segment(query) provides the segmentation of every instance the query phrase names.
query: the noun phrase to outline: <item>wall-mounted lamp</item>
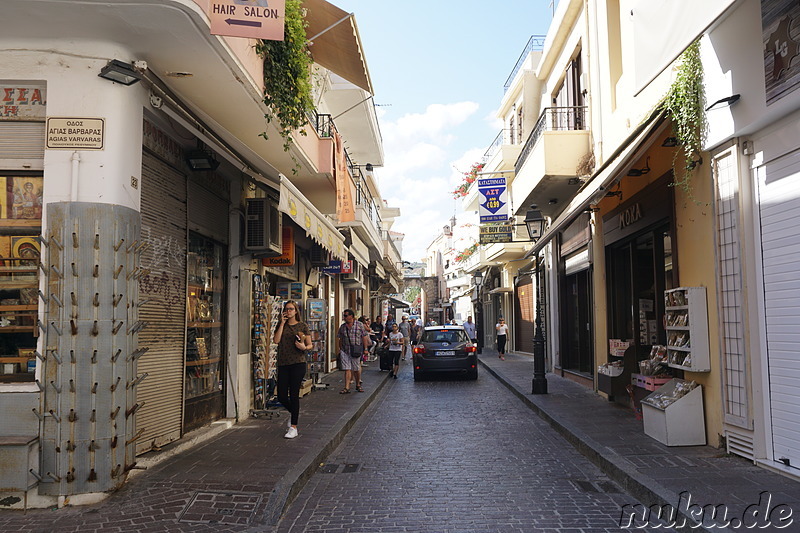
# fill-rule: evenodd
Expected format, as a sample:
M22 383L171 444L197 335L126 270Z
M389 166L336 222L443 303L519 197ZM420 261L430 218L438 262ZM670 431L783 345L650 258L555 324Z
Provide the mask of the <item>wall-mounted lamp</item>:
M132 85L141 80L142 74L135 70L132 64L112 59L102 68L98 76L127 86Z
M473 282L476 286L480 287L482 285L483 281L483 272L481 271L476 271L473 275Z
M204 150L195 150L188 153L186 157L186 162L193 171L197 171L216 170L220 164L212 155Z
M545 224L545 220L541 212L537 208L537 207L534 203L527 212L524 221L530 238L534 243L541 237L544 231Z
M662 147L676 147L678 144L677 138L675 137L667 137L662 144Z
M650 157L648 155L645 166L639 169L633 168L630 169L627 174L629 176L641 176L650 173L649 161Z
M702 157L700 157L696 160L691 161L687 164L686 169L688 170L692 170L703 163L703 161Z
M741 95L739 94L735 94L733 95L719 99L706 108L706 112L715 109L719 109L730 106L735 103L740 99Z

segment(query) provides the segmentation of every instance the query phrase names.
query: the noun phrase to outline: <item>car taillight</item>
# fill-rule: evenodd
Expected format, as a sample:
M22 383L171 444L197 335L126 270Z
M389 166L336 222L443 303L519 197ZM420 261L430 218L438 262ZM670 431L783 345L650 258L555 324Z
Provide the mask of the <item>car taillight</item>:
M425 346L423 345L417 345L413 347L413 353L416 354L421 354L425 353Z
M473 345L468 345L465 347L465 351L468 353L476 353L477 351L477 346Z

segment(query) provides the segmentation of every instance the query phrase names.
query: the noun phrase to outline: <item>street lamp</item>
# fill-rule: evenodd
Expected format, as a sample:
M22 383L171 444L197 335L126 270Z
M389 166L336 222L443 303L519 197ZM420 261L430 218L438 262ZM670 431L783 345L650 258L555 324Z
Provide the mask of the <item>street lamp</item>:
M483 283L483 272L479 270L473 273L473 282L476 287L477 292L476 294L476 298L473 298L474 307L473 316L474 314L476 333L478 342L478 346L477 350L479 354L482 353L483 339L483 331L482 320L483 318L480 306L481 299L480 294L481 287Z
M545 363L544 338L542 329L541 314L542 309L541 300L541 264L538 250L535 255L536 269L536 280L537 284L536 289L539 293L536 302L537 309L535 321L535 330L533 342L534 368L532 384L532 394L547 394L547 382L545 372ZM527 228L530 239L535 243L543 235L545 224L545 220L540 211L536 209L536 205L532 205L530 210L526 213L526 217L524 221Z

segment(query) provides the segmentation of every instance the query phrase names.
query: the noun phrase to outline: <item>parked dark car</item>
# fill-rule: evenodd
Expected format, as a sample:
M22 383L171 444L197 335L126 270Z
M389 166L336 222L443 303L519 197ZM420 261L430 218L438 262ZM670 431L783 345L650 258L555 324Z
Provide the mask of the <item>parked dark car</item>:
M445 325L443 326L429 326L424 328L420 341L413 348L413 359L414 379L418 380L423 377L438 373L460 373L471 379L477 379L478 375L477 364L477 347L471 343L463 327L454 325Z

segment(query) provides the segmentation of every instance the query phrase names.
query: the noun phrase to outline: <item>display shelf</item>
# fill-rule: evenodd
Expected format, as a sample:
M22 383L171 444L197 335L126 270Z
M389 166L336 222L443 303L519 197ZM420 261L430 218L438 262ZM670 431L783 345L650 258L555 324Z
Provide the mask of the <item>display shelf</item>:
M21 312L25 312L38 311L38 305L0 305L0 312L13 311Z
M214 358L194 360L185 362L187 367L198 366L202 366L211 364L216 363L220 361L220 357L216 357Z
M222 322L189 322L186 327L193 328L218 328L222 327Z
M36 330L36 326L0 326L0 333L32 333Z
M25 356L0 356L0 363L25 363L33 358Z
M691 372L710 372L710 362L706 289L702 287L681 287L665 291L665 312L664 319L667 341L667 359L666 364L670 367Z

